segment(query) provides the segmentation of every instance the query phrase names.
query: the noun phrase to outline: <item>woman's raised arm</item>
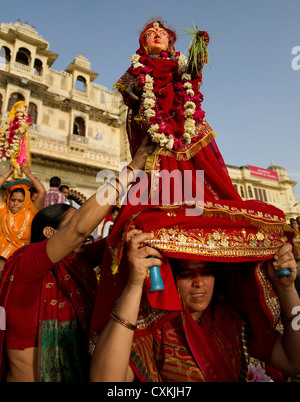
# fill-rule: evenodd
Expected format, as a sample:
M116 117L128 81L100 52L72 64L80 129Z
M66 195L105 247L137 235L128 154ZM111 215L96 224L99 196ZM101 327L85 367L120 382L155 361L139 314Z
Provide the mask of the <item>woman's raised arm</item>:
M140 243L153 238L153 234L147 233L142 233L136 230L136 235L127 242L127 257L129 269L129 280L109 321L103 331L100 335L93 354L90 370L90 380L94 382L109 382L114 381L124 382L133 381L134 375L129 365L131 347L142 295L144 282L148 272L148 268L155 264L161 265L161 260L162 256L157 250L150 247L145 247L139 248ZM159 258L146 258L151 255L155 256Z
M79 208L67 224L56 232L48 241L47 246L47 253L51 261L55 263L61 260L83 242L101 222L106 216L110 209L111 205L115 205L122 188L127 189L127 187L132 181L134 177L132 170L138 171L143 169L148 155L154 151L154 144L147 145L149 138L146 136L129 166L120 173L118 180L110 181L100 188L84 205Z

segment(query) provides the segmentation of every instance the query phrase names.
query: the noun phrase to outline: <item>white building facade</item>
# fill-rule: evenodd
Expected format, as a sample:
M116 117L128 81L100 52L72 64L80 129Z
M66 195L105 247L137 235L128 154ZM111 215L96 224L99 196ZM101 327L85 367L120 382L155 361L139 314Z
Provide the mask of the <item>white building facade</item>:
M82 55L78 55L64 71L55 71L51 67L58 55L49 50L49 44L30 25L17 23L2 23L0 27L0 112L3 118L16 101L22 100L27 103L33 124L29 131L32 157L32 170L48 189L51 176L59 176L63 183L79 191L88 197L102 184L96 182L97 173L103 169L118 171L120 161L126 161L128 157L128 144L125 128L125 108L119 95L92 81L99 75L91 70L90 62Z

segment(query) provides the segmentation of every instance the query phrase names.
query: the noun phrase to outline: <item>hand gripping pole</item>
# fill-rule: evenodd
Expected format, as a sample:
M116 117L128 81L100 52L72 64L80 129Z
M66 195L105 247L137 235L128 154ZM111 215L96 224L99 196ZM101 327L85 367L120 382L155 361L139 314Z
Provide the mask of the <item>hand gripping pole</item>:
M164 285L160 272L160 268L158 265L154 265L149 268L150 280L150 286L149 291L152 292L163 290L164 290ZM154 256L153 256L149 256L146 258L158 258Z

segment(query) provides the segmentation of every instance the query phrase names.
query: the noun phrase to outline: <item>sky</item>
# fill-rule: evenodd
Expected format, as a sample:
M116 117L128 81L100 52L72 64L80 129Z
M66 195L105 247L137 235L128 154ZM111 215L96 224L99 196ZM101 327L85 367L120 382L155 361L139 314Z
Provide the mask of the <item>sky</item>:
M252 165L266 169L273 163L286 169L291 179L298 182L294 189L296 197L300 200L300 59L300 10L300 0L150 0L13 0L0 0L0 22L28 22L49 44L49 50L59 55L52 68L58 71L65 70L78 54L82 54L90 61L92 70L99 74L95 82L110 89L130 65L130 58L138 48L139 33L149 17L160 16L177 31L176 50L185 53L190 40L180 28L187 29L194 23L199 29L208 31L211 37L209 46L210 66L205 68L202 89L204 100L202 106L206 113L206 119L218 136L216 140L226 164L237 166Z

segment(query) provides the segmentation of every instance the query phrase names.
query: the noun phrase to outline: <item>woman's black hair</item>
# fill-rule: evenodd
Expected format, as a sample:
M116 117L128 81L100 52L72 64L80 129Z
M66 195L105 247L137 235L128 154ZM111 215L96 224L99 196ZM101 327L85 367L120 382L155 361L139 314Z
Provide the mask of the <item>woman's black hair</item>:
M46 239L45 235L43 233L43 229L48 226L54 228L52 229L57 229L63 220L64 216L67 211L71 206L67 204L56 204L44 208L37 213L34 218L32 222L31 229L31 243L37 243L42 241Z
M17 192L21 193L25 198L25 190L22 188L15 188L10 194L10 198L12 195L13 194Z

